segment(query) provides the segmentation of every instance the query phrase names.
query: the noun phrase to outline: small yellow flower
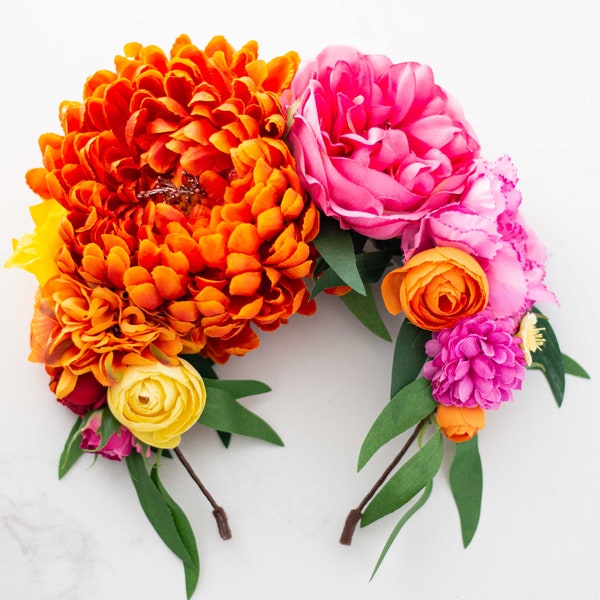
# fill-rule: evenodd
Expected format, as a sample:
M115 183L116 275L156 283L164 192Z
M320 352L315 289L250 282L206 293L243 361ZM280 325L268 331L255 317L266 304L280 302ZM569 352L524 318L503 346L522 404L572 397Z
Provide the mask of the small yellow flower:
M54 199L41 202L30 207L30 212L36 227L32 233L23 235L19 241L13 239L13 253L5 263L5 268L18 267L34 274L41 286L51 277L59 273L55 258L64 244L58 232L61 219L68 212Z
M182 434L196 423L205 406L206 392L202 378L189 362L181 359L179 366L167 366L160 363L140 366L129 366L120 382L108 387L107 392L107 403L114 417L142 442L158 448L173 448L179 445Z
M541 349L545 342L543 335L544 328L536 327L537 317L534 312L527 312L521 321L519 330L516 336L522 340L520 345L524 352L527 365L528 367L533 363L531 354Z

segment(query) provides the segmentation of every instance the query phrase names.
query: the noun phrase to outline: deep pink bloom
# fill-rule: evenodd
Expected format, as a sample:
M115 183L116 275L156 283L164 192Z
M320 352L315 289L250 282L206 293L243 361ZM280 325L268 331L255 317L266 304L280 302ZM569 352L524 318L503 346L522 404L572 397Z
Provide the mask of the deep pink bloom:
M72 392L62 398L58 399L59 402L66 406L81 417L91 410L98 409L106 403L106 387L99 383L91 372L80 375L77 379L77 382Z
M546 252L533 231L527 228L519 211L521 194L517 187L518 178L515 167L507 155L492 163L484 160L478 161L476 172L469 178L465 192L457 201L432 212L423 218L417 226L407 231L402 240L402 247L407 259L415 253L439 245L459 248L475 257L483 268L488 279L490 294L488 308L498 318L511 317L516 322L537 302L556 302L555 295L544 286Z
M435 84L431 68L412 62L394 64L385 56L365 55L349 47L328 47L314 60L302 66L292 84L292 97L299 99L288 139L291 144L303 185L317 205L325 214L339 220L341 227L378 239L389 239L401 235L406 227L422 218L427 213L455 199L463 190L479 151L479 144L458 103Z
M435 334L426 345L426 352L433 359L425 364L423 371L424 376L432 381L432 395L437 402L449 406L475 407L479 406L485 409L494 409L499 407L501 403L512 399L512 391L520 389L525 375L525 357L520 345L520 339L514 336L514 325L512 319L494 319L487 310L474 316L463 319L452 327Z
M136 442L135 438L127 428L121 426L119 431L113 434L105 445L99 449L101 442L101 437L98 431L102 423L103 411L99 410L92 413L86 424L81 430L82 440L80 444L81 449L89 452L98 453L111 460L121 460L129 455L133 449Z

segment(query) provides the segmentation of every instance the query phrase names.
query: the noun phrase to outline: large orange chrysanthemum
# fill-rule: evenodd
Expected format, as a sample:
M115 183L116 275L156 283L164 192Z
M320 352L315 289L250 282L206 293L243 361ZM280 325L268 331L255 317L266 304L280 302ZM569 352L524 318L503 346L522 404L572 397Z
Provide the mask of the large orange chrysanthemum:
M310 243L318 231L318 212L302 190L290 152L283 139L287 122L278 97L289 86L300 60L293 51L267 63L257 58L257 44L251 41L236 52L223 37L215 37L203 51L192 44L186 35L177 39L168 58L158 47L127 44L124 56L115 57L116 71L99 71L86 81L83 102L64 102L60 114L64 135L46 134L40 137L44 168L30 170L26 177L33 190L45 199L54 198L68 211L59 228L65 244L57 261L62 274L43 291L43 308L61 328L45 355L56 366L78 374L88 365L101 382L111 378L106 363L117 355L120 362L132 353L149 358L196 351L222 363L232 354L241 355L259 345L253 326L272 331L296 312L308 314L315 310L302 281L311 272L313 251ZM118 347L121 342L114 340L81 344L80 327L94 329L84 317L77 327L62 322L61 286L67 285L91 307L98 297L107 304L104 317L117 324L124 315L141 315L133 319L166 340L170 331L181 342L154 353L146 346ZM102 357L101 366L93 366L91 351Z

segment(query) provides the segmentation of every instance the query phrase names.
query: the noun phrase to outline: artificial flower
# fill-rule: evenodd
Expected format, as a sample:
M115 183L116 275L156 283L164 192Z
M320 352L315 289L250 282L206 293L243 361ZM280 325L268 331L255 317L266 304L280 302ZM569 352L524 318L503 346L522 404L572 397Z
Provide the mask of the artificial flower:
M74 389L67 394L57 399L59 402L67 407L76 414L82 416L88 413L89 411L98 409L106 403L106 387L99 383L91 372L87 372L76 378ZM50 385L51 389L55 389L54 381ZM60 376L54 379L59 380ZM60 373L60 369L55 372Z
M415 253L437 246L453 247L464 251L477 258L485 273L489 284L489 307L498 318L512 317L517 323L526 311L530 310L535 302L556 302L555 295L544 285L546 252L533 231L527 227L519 210L522 198L517 186L518 179L515 167L507 155L494 162L479 159L475 173L470 176L464 193L455 201L429 213L402 240L402 248L406 258L410 259Z
M135 445L135 438L127 428L121 426L119 430L111 435L108 440L103 441L99 432L102 422L104 411L100 410L96 410L89 415L84 426L80 429L81 439L80 448L87 452L96 453L110 460L120 461L131 453Z
M131 305L118 293L106 287L88 285L69 275L60 275L52 278L40 289L31 326L32 348L30 360L44 362L48 367L60 370L55 392L60 400L75 390L79 376L91 372L101 385L109 386L121 379L126 368L130 365L150 364L159 360L167 364L177 364L177 356L184 346L174 330L140 309Z
M440 404L436 410L436 419L440 428L447 438L454 442L465 442L473 438L480 430L484 428L486 419L484 409L478 406L470 408L455 406L448 406Z
M257 44L251 41L236 51L219 35L201 51L184 35L178 38L168 56L155 46L127 44L124 56L115 57L115 71L99 71L86 80L82 102L63 102L60 112L63 134L44 134L40 139L44 167L30 170L27 183L43 198L52 198L69 212L59 227L64 246L58 265L61 272L82 284L107 288L119 296L123 308L152 314L152 320L174 331L187 352L199 352L222 363L232 354L241 355L257 347L259 340L252 326L271 331L296 313L311 314L315 309L303 280L311 271L315 252L311 243L319 229L319 212L303 191L292 157L284 140L285 116L278 96L289 87L300 60L294 51L266 62L259 59Z
M524 353L527 366L531 365L533 361L532 357L532 353L539 351L543 346L545 342L543 334L544 327L537 327L537 315L531 311L525 314L520 323L519 329L515 336L521 340L520 346Z
M13 239L13 253L5 263L4 267L18 267L33 273L42 286L49 278L59 273L56 261L57 256L64 243L59 234L59 223L67 212L57 201L50 199L30 207L30 212L35 225L33 233L23 235L19 241Z
M291 106L293 117L288 139L293 149L304 186L323 213L338 220L341 226L378 240L401 236L406 227L418 221L429 212L451 201L463 191L479 151L479 144L458 103L436 84L430 67L412 62L394 64L385 56L363 54L349 47L330 47L323 50L315 60L302 65L292 84L291 95L296 100Z
M412 323L426 330L437 331L449 327L459 319L477 313L485 308L488 298L488 283L484 272L476 260L464 251L448 247L436 247L416 254L403 266L392 271L385 276L380 287L386 308L391 314L398 314L401 310Z
M114 417L142 442L157 448L173 448L179 445L182 434L195 424L204 408L206 400L206 391L203 380L196 370L186 361L181 358L178 366L167 366L157 363L152 365L132 366L127 368L121 381L109 387L107 391L107 404Z
M471 408L478 406L484 409L496 409L504 402L511 400L513 391L520 389L525 375L525 357L520 345L520 339L514 335L513 321L509 319L495 319L487 311L461 320L452 327L438 332L426 344L426 353L432 360L424 364L423 375L432 382L432 396L441 405Z

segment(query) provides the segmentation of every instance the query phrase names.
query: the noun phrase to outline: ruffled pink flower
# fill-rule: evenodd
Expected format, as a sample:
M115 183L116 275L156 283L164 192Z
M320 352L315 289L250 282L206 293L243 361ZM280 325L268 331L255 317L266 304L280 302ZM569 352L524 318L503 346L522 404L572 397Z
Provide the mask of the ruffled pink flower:
M385 56L365 55L349 47L328 47L313 60L302 67L292 83L292 96L299 101L288 137L291 144L304 187L322 211L340 222L341 227L378 239L389 239L401 235L406 227L422 218L427 213L453 200L463 191L479 151L479 144L459 105L435 83L431 69L427 66L412 62L394 64Z
M432 382L432 395L437 402L444 405L472 408L478 406L485 409L494 409L499 407L501 403L511 400L513 390L520 390L525 374L525 357L520 345L520 339L514 336L514 325L512 319L494 319L487 310L472 317L463 319L452 327L435 334L426 345L426 352L433 359L425 364L423 371L424 376Z
M98 431L102 422L103 410L94 411L87 421L86 425L81 430L82 440L79 447L85 451L99 454L111 460L115 460L119 461L128 456L136 445L136 439L127 428L121 426L120 430L112 435L104 446L99 449L101 442L101 437Z
M533 231L527 228L519 211L521 194L517 187L518 179L516 169L507 155L492 163L484 160L478 161L476 172L469 178L465 192L457 201L432 212L423 218L417 226L407 231L402 240L402 248L407 259L415 253L435 246L447 246L459 248L475 257L483 268L488 279L490 294L488 308L498 318L511 317L516 323L537 301L556 303L556 297L544 285L546 252Z

